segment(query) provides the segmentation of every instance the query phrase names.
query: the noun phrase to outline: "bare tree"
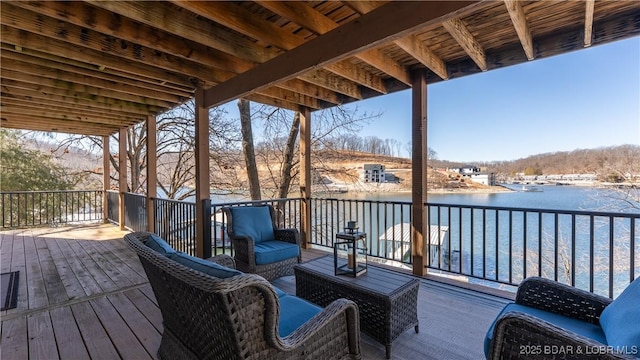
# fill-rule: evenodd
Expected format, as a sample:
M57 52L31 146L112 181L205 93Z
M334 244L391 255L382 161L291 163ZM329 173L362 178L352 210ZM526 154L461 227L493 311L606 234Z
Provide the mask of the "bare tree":
M249 185L249 191L252 200L261 200L261 195L260 182L258 172L255 155L254 143L252 127L251 109L250 102L244 99L238 99L238 105L240 116L242 139L242 146Z
M157 185L168 198L182 200L194 195L195 161L195 120L194 103L191 101L157 117L157 135L158 181ZM228 189L241 189L242 178L237 172L239 144L237 121L226 117L226 113L220 108L209 109L209 127L210 131L209 152L211 167L211 188L222 193L228 193ZM128 180L127 191L145 194L147 154L147 132L145 123L140 123L127 130L127 164ZM78 147L95 154L102 154L102 138L90 136L68 136L59 141L57 149L64 149L70 147ZM114 151L110 151L111 177L114 186L117 182L117 175L120 170L117 156L117 136L114 134L110 143Z

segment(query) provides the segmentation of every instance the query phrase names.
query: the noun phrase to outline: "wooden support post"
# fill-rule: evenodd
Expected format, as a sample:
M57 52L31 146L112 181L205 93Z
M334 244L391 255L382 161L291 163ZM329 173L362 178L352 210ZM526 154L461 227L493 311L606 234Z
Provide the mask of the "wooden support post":
M127 132L128 128L124 127L119 129L119 151L118 155L119 173L119 222L120 230L125 230L125 196L124 196L127 191Z
M195 201L196 205L196 256L203 258L208 258L212 256L211 237L211 212L210 189L209 144L209 123L208 108L204 107L203 98L204 91L199 87L195 93L195 129L196 137L195 141L196 181L196 197Z
M300 111L300 187L300 193L302 198L301 207L301 246L306 249L310 247L311 225L311 160L310 156L311 150L311 116L310 109L302 107Z
M155 232L155 199L157 196L157 139L156 116L148 116L146 120L147 134L147 230L150 232Z
M427 99L426 74L424 70L418 70L412 73L412 205L412 226L411 230L413 274L421 276L426 275L427 256L426 251L426 242L428 238L425 206L427 194L426 178L427 174Z
M102 136L103 150L103 197L102 202L103 218L103 222L107 224L109 216L108 197L108 190L110 190L110 163L109 136Z

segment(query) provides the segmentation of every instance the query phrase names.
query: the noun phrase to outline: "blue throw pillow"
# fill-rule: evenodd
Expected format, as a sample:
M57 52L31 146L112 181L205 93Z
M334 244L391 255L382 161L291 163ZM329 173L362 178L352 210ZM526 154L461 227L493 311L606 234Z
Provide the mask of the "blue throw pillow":
M195 257L193 257L183 252L177 252L168 256L169 258L181 264L196 270L218 278L226 278L237 275L242 274L240 271L222 266L216 263Z
M635 355L639 355L640 347L640 277L638 277L610 304L605 308L600 317L600 323L607 339L607 345L612 346L616 349L626 349L627 354L636 351Z
M166 241L154 234L150 234L144 242L144 244L155 251L160 253L166 256L176 253L176 252Z
M254 241L256 243L273 240L275 239L269 206L244 206L242 207L231 207L230 210L233 218L232 225L233 226L232 231L237 236L242 236L251 237Z

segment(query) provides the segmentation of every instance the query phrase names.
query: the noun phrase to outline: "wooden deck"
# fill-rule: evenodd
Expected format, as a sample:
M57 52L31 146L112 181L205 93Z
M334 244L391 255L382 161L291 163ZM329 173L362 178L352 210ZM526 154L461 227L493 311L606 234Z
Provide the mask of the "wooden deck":
M1 312L1 333L0 346L2 359L144 359L155 358L162 331L162 318L152 291L136 255L122 240L123 232L110 225L85 225L73 227L31 229L0 232L0 272L20 271L17 308ZM408 331L393 343L392 359L482 359L482 341L486 330L507 299L425 278L421 282L418 304L420 333ZM384 359L385 347L363 334L362 345L365 359ZM287 292L295 293L295 282L292 276L276 280L274 284ZM304 250L302 259L310 259L325 253L317 250Z

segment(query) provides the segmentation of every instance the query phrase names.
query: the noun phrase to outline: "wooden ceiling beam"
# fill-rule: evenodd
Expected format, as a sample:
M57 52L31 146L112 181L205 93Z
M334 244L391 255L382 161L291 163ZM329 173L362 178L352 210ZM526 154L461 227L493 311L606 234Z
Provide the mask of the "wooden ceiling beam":
M355 83L343 81L342 78L328 71L321 70L320 70L299 74L298 78L312 84L328 89L355 99L363 99L361 91Z
M151 86L148 88L164 91L178 95L193 94L193 86L187 82L188 86L182 86L177 84L164 81L160 81L143 76L130 74L117 69L105 66L96 66L91 63L83 62L78 60L66 58L49 53L10 44L2 42L0 46L3 52L3 56L11 57L15 59L28 61L46 66L52 64L56 64L56 68L64 65L67 68L73 68L77 71L87 74L93 74L93 76L100 77L106 80L114 78L124 79L138 83L143 87Z
M244 97L246 99L263 104L264 104L293 111L300 111L300 105L289 101L274 98L270 97L257 93L253 93Z
M417 60L443 79L448 79L448 74L445 62L430 49L427 45L422 42L415 36L411 35L394 41L395 44ZM385 4L384 2L370 1L354 1L347 4L360 14L365 14ZM404 83L411 86L410 76L407 82Z
M139 118L133 120L129 118L125 119L115 116L110 117L98 116L94 114L80 114L77 112L71 113L64 111L55 111L50 109L19 106L4 105L3 103L2 110L3 115L10 114L34 117L35 118L43 118L68 121L77 121L89 124L111 125L113 126L132 125L142 120Z
M257 3L275 13L319 35L323 34L339 27L339 24L304 2L284 1L272 1L258 0ZM406 84L411 84L410 75L406 68L392 58L375 49L372 49L362 53L356 54L355 57L368 64Z
M124 112L113 109L105 109L93 107L85 105L71 104L64 102L55 101L25 96L18 96L8 93L2 92L2 98L0 102L3 105L9 105L36 108L46 108L48 111L61 113L65 112L69 113L78 112L88 115L106 118L115 116L119 119L137 122L144 120L148 114L137 114Z
M126 101L118 99L90 94L85 92L75 92L71 90L45 86L41 84L35 84L3 78L1 81L2 89L2 94L7 93L16 96L20 96L38 99L50 100L72 105L89 105L93 107L113 110L142 115L159 113L162 109L161 107L148 105Z
M17 114L3 114L0 117L0 127L5 128L22 129L26 129L34 131L67 133L71 134L108 136L118 131L118 127L94 125L75 121L48 119L35 119L31 117Z
M535 58L532 35L528 25L525 13L521 3L517 0L504 0L507 9L510 17L526 56L528 60L532 60Z
M103 53L97 50L76 46L72 44L73 49L71 49L68 42L57 40L11 27L2 25L2 40L5 44L20 48L23 53L34 54L29 50L34 50L39 53L54 54L67 54L73 51L74 61L86 63L86 68L93 68L102 69L101 71L112 73L112 68L119 73L128 74L133 77L140 79L145 78L156 83L180 89L186 89L195 87L187 75L179 74L139 63L131 62L123 63L123 59L117 56Z
M276 87L272 87L263 90L258 93L262 95L267 96L274 98L298 104L297 105L298 108L300 105L308 107L315 110L320 109L319 101L315 98L311 97L288 90Z
M305 39L282 28L277 25L258 16L239 5L229 2L205 2L174 0L175 4L196 14L258 40L285 50L290 50L306 43ZM335 74L384 94L387 93L386 87L381 78L373 74L368 73L347 61L343 61L328 65L326 69Z
M215 68L236 73L244 72L256 64L239 58L201 44L157 29L153 27L135 22L125 17L119 16L109 11L91 6L80 1L62 2L53 1L43 2L20 2L12 3L16 6L36 12L59 20L64 21L137 44L154 49L179 57L190 60Z
M109 80L105 80L84 75L76 74L62 70L32 64L9 59L3 59L2 68L2 74L4 77L6 71L10 70L16 72L32 76L71 83L90 86L96 88L105 89L114 92L119 92L157 99L177 104L181 103L189 99L189 95L179 96L170 94L159 91L143 88L136 86Z
M317 86L308 82L298 79L290 79L292 80L285 81L278 84L278 87L292 91L297 92L301 94L320 99L324 101L335 105L343 103L343 98L335 92L325 88L321 86Z
M584 42L584 47L589 47L592 45L593 31L594 12L595 4L595 0L585 0L585 19Z
M123 58L129 61L141 63L147 66L155 66L170 71L182 73L201 81L220 82L232 77L231 73L209 67L165 53L94 31L68 23L63 23L50 17L41 15L28 10L15 7L2 1L2 24L76 45ZM126 68L128 62L121 62L119 69Z
M466 26L459 18L451 18L442 23L443 26L452 36L471 58L483 72L488 70L485 51Z
M105 9L133 20L168 32L173 34L211 47L246 60L256 63L262 63L281 53L277 50L258 47L250 40L241 36L220 25L195 17L190 12L181 10L180 8L164 2L146 1L118 1L84 0L96 6Z
M147 95L152 95L153 93L168 94L176 96L184 99L192 97L193 93L189 91L170 88L157 84L141 81L131 78L117 75L113 75L103 72L98 69L92 70L85 68L31 56L20 52L12 51L3 51L3 59L19 64L30 64L40 68L47 68L52 69L52 71L69 73L75 77L79 75L85 77L93 78L116 83L150 90Z
M28 83L47 86L70 91L111 98L147 105L157 106L162 108L169 109L177 105L174 103L143 96L91 86L60 80L44 78L34 75L11 70L3 68L1 75L3 79L8 79Z
M247 38L239 35L220 25L195 17L189 12L169 4L158 2L124 2L87 0L89 3L141 23L167 31L177 36L197 42L219 50L253 63L258 64L265 62L279 55L283 52L273 47L267 48L257 45ZM309 96L315 96L312 94L319 94L319 99L334 104L341 103L339 95L332 93L326 93L335 91L335 87L329 86L333 83L324 86L293 79L281 88L290 89L294 87L310 90L303 93ZM337 88L349 88L349 85L342 85Z
M205 106L210 107L220 104L295 77L310 70L329 65L354 55L408 35L413 31L426 26L431 23L437 23L450 17L452 13L473 4L475 2L392 2L362 16L357 20L347 23L338 28L305 43L287 52L286 56L279 56L211 89L205 90Z
M448 79L448 71L445 62L439 57L427 46L414 35L410 35L406 37L395 41L395 44L428 68L443 79Z

